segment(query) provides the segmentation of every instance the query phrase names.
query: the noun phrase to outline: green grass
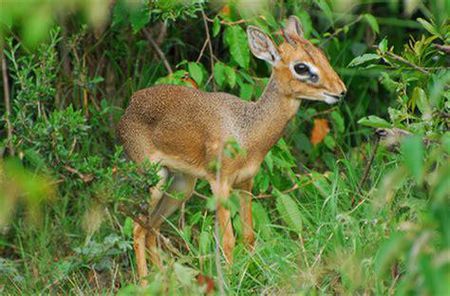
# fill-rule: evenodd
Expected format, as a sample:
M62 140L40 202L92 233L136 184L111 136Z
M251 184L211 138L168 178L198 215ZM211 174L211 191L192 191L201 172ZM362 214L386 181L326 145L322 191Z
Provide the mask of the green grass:
M335 169L324 176L316 172L299 177L299 189L290 194L297 205L301 215L300 226L289 227L280 218L280 213L275 206L276 197L255 200L254 210L257 238L254 253L245 249L239 239L238 217L234 217L238 238L232 267L221 262L224 273L223 284L227 294L249 295L254 294L330 293L353 294L391 294L398 284L398 275L404 273L407 266L390 258L386 276L378 270L379 256L390 256L380 253L388 237L405 223L421 223L420 212L426 205L426 201L420 199L409 182L402 186L386 201L390 188L380 189L376 184L382 184L395 164L386 160L396 158L390 153L381 151L372 166L368 180L359 194L358 186L363 170L360 151L356 149L337 161ZM33 225L21 219L13 220L11 226L15 237L2 239L2 246L14 250L16 258L2 261L0 267L3 274L2 291L6 294L70 293L79 294L130 293L197 294L201 289L194 278L199 274L214 278L216 289L219 285L214 261L213 212L206 210L206 201L194 196L188 203L185 214L186 224L183 230L177 227L179 215L175 215L163 228L163 235L171 240L171 248L163 247L164 268L160 271L152 268L149 277L151 285L147 288L138 288L129 226L108 209L102 206L89 210L88 200L80 196L78 200L68 200L63 197L59 201L48 202L42 212L41 225ZM96 223L95 219L101 219L101 226L93 233L86 232L85 222ZM23 209L18 209L17 217L23 216ZM71 213L67 213L67 203L71 203ZM351 199L356 199L357 203L352 207Z

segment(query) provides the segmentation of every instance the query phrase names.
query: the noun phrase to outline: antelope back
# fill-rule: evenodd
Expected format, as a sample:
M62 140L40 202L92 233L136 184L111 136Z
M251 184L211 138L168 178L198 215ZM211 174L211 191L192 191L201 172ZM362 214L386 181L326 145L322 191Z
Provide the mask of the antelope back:
M303 99L324 101L330 104L336 102L347 92L344 84L331 66L327 58L321 50L303 37L303 32L299 20L294 16L290 16L283 31L285 41L281 45L277 46L270 37L258 28L250 25L247 30L250 48L253 54L257 57L267 61L273 66L273 78L277 80L279 88L288 97L295 99Z

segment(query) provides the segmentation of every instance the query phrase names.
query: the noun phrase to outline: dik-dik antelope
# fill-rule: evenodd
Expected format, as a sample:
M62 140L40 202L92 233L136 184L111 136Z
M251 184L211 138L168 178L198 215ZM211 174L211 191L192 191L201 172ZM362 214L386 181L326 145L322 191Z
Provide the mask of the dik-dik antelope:
M158 172L161 178L157 186L151 188L152 210L146 222L155 230L150 233L137 223L134 228L134 247L137 263L138 273L141 278L147 276L147 266L145 256L145 246L149 249L151 260L158 264L156 236L163 221L176 210L192 195L197 178L202 178L207 180L217 201L216 213L221 234L221 243L225 257L230 263L235 242L229 210L223 206L223 201L229 197L231 189L239 189L240 199L240 216L243 227L243 240L247 247L253 247L254 239L251 208L253 180L266 154L282 135L283 130L291 118L296 114L302 99L321 101L331 104L340 100L346 93L346 87L329 63L322 51L303 38L303 34L298 18L290 16L283 31L285 41L279 47L259 28L251 26L247 28L250 49L255 56L272 64L272 75L260 99L255 102L246 102L228 93L209 93L188 87L169 85L160 85L138 91L133 95L130 103L118 126L118 134L128 156L138 164L146 160L160 163L162 169ZM246 152L235 157L229 157L224 154L225 145L231 138ZM184 199L173 198L173 192L184 195ZM220 165L215 168L211 164L220 160ZM172 180L169 186L162 187L168 179Z

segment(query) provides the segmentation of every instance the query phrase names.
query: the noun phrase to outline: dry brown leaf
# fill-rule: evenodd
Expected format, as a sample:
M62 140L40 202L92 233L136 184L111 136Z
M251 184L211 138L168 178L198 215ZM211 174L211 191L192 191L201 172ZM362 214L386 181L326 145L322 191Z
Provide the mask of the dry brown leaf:
M330 131L329 124L327 119L322 119L316 118L318 119L314 119L314 125L311 133L311 137L310 140L313 145L316 145L322 142L325 137L329 132Z
M205 294L208 295L212 294L214 291L215 286L214 281L212 278L202 274L199 274L197 277L197 281L199 286L205 286Z

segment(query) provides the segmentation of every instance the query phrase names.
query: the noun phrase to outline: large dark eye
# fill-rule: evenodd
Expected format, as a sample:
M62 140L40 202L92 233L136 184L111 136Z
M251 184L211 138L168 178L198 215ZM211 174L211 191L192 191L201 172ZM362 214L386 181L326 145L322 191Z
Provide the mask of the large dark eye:
M310 71L309 67L305 64L303 63L299 63L295 65L294 64L294 69L297 74L302 75L307 75Z

